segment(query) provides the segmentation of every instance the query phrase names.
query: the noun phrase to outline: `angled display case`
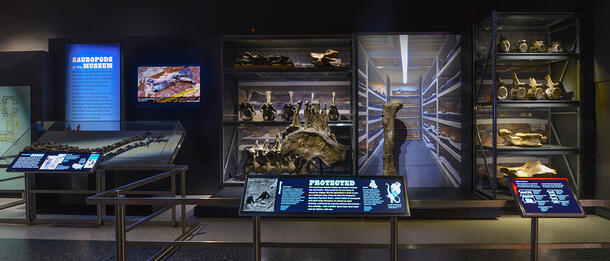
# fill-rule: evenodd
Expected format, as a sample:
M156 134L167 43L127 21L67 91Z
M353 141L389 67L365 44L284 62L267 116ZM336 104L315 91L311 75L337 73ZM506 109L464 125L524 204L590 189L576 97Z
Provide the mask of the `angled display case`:
M10 164L20 152L25 151L38 152L76 152L80 150L103 153L101 166L121 166L125 165L132 166L163 165L172 164L180 148L185 135L185 131L179 121L156 121L110 122L77 122L55 121L40 121L34 123L29 130L24 133L0 158L0 164Z
M491 16L476 25L474 34L475 88L473 92L475 104L475 156L474 185L475 193L487 198L509 198L506 177L524 176L545 177L566 177L576 189L576 193L580 196L582 185L582 176L580 164L580 114L579 103L581 80L579 25L577 16L573 13L507 13L493 12Z
M354 67L352 63L354 56L352 35L301 35L297 36L222 36L222 102L223 106L222 129L222 168L220 182L224 185L242 185L246 174L258 172L245 169L248 156L245 150L258 144L259 148L272 148L276 142L276 136L292 123L292 118L299 116L299 124L305 124L305 108L308 103L319 103L322 109L326 105L328 114L330 107L334 102L338 113L338 118L328 118L328 125L337 142L346 149L345 160L330 167L320 162L316 162L313 173L347 175L353 174L356 167L355 157L356 117L353 88ZM298 101L302 101L302 108L292 117L285 117L288 105L297 106ZM329 59L325 58L315 61L312 53L320 54L330 52ZM327 64L317 64L321 60L335 62ZM262 112L272 106L274 111Z

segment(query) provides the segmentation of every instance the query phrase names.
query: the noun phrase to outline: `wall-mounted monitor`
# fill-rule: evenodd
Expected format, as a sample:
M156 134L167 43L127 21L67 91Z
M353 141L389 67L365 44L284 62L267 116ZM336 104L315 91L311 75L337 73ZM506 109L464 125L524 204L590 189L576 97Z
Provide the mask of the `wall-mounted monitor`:
M138 94L138 102L149 103L147 102L158 103L179 103L200 102L201 83L200 66L157 66L155 67L138 67L138 84L137 88Z

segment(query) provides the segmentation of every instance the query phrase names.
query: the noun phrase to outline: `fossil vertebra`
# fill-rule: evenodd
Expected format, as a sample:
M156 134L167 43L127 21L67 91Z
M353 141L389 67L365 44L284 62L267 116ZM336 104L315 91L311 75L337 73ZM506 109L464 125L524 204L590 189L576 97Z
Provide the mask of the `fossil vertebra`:
M513 86L510 91L510 95L511 99L516 99L521 100L526 98L527 96L527 91L525 87L525 83L520 82L515 72L514 71L512 75L513 81Z
M554 41L553 43L552 41L547 51L549 53L560 53L565 52L565 51L562 44L560 42L556 41Z
M534 40L536 41L532 41L532 43L530 47L529 48L529 52L546 52L547 50L546 45L545 45L543 40Z
M238 68L274 68L293 69L294 65L289 57L281 56L270 56L266 57L255 52L243 52L241 57L236 60L235 67Z
M510 42L506 37L502 36L500 38L500 42L497 47L501 52L508 53L511 51L511 46Z
M403 107L403 103L393 102L388 102L383 105L382 121L384 130L384 149L382 157L383 159L383 176L396 176L397 174L395 166L394 157L394 133L395 121L396 113Z
M527 92L527 98L530 99L539 99L537 100L544 99L545 97L544 90L541 88L539 87L543 85L544 84L538 83L537 83L535 79L532 77L530 77L529 80L529 84L530 88Z
M253 91L249 91L247 95L247 99L242 102L239 106L238 110L240 119L244 121L251 121L256 113L253 106L250 103L251 96Z
M515 46L518 51L522 53L526 53L528 50L527 40L519 40L517 46Z
M272 106L271 97L271 91L266 91L266 103L262 105L260 111L261 111L263 116L263 120L268 121L273 121L275 118L277 112L273 105Z
M539 147L543 145L542 143L548 138L539 133L514 133L514 134L510 131L506 129L499 129L499 136L503 138L509 145L520 146L535 147Z
M312 58L312 64L313 64L317 67L332 66L336 67L340 67L342 62L340 58L338 58L339 56L339 52L335 50L329 49L328 49L323 53L317 53L311 52L310 55Z
M548 73L545 77L546 81L546 84L547 88L545 89L545 93L548 99L556 100L561 98L562 93L561 89L557 87L560 83L553 82L550 75Z
M509 93L507 88L506 88L504 84L500 78L500 76L498 73L497 78L498 85L497 90L497 99L502 100L508 98Z
M289 103L284 105L282 112L282 119L286 121L291 121L295 113L296 108L293 104L293 97L294 93L293 91L289 91Z
M338 108L335 103L335 92L332 92L332 102L330 106L328 114L329 116L329 120L335 121L339 120L339 116L340 117Z

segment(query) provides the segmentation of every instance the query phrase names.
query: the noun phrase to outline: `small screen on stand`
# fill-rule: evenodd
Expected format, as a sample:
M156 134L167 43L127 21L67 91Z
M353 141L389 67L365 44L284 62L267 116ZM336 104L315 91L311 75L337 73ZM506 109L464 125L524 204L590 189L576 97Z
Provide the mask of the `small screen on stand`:
M511 184L515 199L520 207L523 216L530 217L548 217L559 216L564 217L577 216L584 216L584 212L578 201L569 187L567 178L516 178L511 180Z
M88 173L93 171L97 166L100 160L100 153L47 153L41 152L39 153L20 153L16 159L11 164L7 171L20 172L28 171L43 172L71 172Z
M303 176L296 177L290 176L262 176L250 175L247 180L241 207L241 214L285 215L308 214L334 215L338 214L353 215L392 215L409 216L409 211L407 195L404 177L383 177L379 176L369 177L362 176L358 177L339 177Z

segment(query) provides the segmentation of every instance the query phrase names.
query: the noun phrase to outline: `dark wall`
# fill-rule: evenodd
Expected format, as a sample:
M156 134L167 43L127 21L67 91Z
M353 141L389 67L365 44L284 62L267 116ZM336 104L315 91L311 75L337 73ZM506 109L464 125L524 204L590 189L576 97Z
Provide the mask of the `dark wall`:
M123 55L123 103L122 120L180 120L187 131L187 139L175 163L190 165L188 193L213 193L218 187L217 181L220 170L220 127L219 38L220 34L306 34L368 32L462 32L474 22L489 16L491 10L506 11L584 11L589 5L576 1L561 0L549 1L504 1L500 2L484 1L387 1L383 0L362 2L304 1L300 2L288 1L277 4L251 2L179 0L175 1L61 1L34 2L30 1L14 1L3 4L0 12L0 51L49 50L52 75L58 76L49 89L57 93L53 101L58 109L50 114L53 119L63 120L63 74L63 44L66 40L47 40L51 38L67 39L78 41L121 42ZM150 106L135 103L135 72L137 65L153 64L184 63L202 64L203 86L202 100L201 104Z

